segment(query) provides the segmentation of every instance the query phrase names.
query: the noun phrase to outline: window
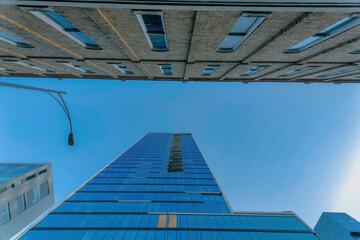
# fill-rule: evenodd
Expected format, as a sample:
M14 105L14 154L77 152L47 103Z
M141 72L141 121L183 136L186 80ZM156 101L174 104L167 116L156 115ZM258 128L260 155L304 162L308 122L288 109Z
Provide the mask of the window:
M309 48L326 40L335 36L356 26L360 24L360 17L347 17L325 29L311 37L306 39L303 41L286 50L284 53L298 53L303 51Z
M46 169L39 171L39 175L40 175L47 172L47 169Z
M358 50L356 50L352 52L349 53L353 54L360 54L360 49Z
M360 67L354 67L356 68L352 68L344 70L343 70L336 72L334 72L318 76L316 77L329 77L342 74L355 71L359 71L360 69Z
M17 212L18 214L22 212L26 209L25 197L23 193L22 195L18 196L17 199Z
M240 75L241 76L249 76L261 71L267 68L267 66L256 66L251 69L247 71Z
M6 68L0 67L0 71L4 71L15 72L15 70Z
M218 68L218 66L212 66L208 65L206 66L205 67L205 68L202 73L201 76L211 76Z
M7 201L7 203L0 205L0 220L1 224L4 224L10 220L10 213L9 208L9 204Z
M311 70L317 67L313 66L308 66L310 67L305 67L295 70L288 72L284 74L279 75L278 77L287 77L291 76L307 71Z
M48 195L49 194L49 190L48 183L47 181L45 182L41 184L40 183L39 189L39 193L40 199L41 199Z
M39 198L38 189L39 188L35 187L34 188L28 191L27 194L28 206L32 206L34 204L38 201L39 201Z
M28 48L32 48L34 47L24 42L14 38L1 32L0 33L0 40L1 40L10 44L14 45L18 47Z
M74 26L64 18L56 12L54 11L32 10L29 12L31 13L45 22L54 28L70 38L78 43L84 47L88 49L97 50L101 50L102 48Z
M159 65L159 66L161 70L163 75L173 75L171 65Z
M27 177L26 176L26 181L28 181L36 177L36 174L33 174L31 175Z
M16 182L11 184L11 188L14 188L22 183L22 182L23 181L20 180L16 181Z
M48 181L45 182L27 192L27 196L28 206L31 206L49 194L49 188Z
M0 190L0 194L6 191L7 191L7 187L2 188Z
M67 66L75 69L82 72L87 73L94 73L94 72L83 67L76 64L68 63L62 63Z
M112 64L112 65L123 73L126 74L135 74L130 70L125 66L126 65L119 64Z
M17 62L13 62L15 63L19 65L20 65L31 68L45 72L54 72L54 71L39 67L32 64L26 62L16 61Z
M157 51L169 51L168 47L166 35L164 22L163 17L161 13L153 12L143 12L139 13L136 13L137 17L142 28L150 45L152 50Z
M249 37L254 30L268 17L264 16L255 16L257 15L251 16L252 15L248 16L240 16L222 43L217 51L220 52L233 52L245 41L247 37Z

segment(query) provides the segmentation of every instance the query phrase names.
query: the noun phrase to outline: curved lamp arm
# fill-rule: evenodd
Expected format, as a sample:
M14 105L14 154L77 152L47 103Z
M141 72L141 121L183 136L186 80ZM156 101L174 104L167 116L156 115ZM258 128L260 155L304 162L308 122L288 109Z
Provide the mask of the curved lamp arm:
M66 94L66 92L59 91L55 90L41 88L33 87L22 85L7 83L0 82L0 86L18 88L44 92L48 94L57 101L57 102L61 107L67 116L70 126L70 133L68 137L68 143L71 147L72 146L75 144L75 140L73 132L72 123L70 113L64 100L61 94ZM54 96L53 94L57 94L59 98L59 99Z

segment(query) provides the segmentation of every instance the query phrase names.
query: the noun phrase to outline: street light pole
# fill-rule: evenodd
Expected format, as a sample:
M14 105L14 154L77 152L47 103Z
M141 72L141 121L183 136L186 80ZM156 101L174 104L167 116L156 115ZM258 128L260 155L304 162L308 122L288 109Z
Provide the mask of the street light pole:
M68 143L71 147L72 146L75 144L75 140L73 132L72 123L70 113L64 100L61 94L66 94L66 92L42 88L33 87L29 86L22 85L9 83L0 82L0 86L7 87L17 88L29 90L39 91L44 92L48 94L57 101L57 102L61 107L67 116L67 117L69 121L70 129L70 133L68 137ZM59 97L59 99L54 96L53 94L57 94Z

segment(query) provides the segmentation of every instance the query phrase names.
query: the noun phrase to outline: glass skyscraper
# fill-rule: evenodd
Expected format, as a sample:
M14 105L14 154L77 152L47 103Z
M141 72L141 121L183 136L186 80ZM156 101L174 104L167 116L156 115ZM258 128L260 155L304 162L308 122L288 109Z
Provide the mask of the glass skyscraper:
M360 239L360 222L345 213L328 212L324 212L321 216L314 229L318 237L322 240L353 240Z
M309 227L304 223L292 212L264 213L248 212L233 212L212 174L191 134L149 133L137 142L124 153L109 164L21 237L22 240L41 239L89 239L93 240L142 239L175 239L252 240L314 240L318 239Z

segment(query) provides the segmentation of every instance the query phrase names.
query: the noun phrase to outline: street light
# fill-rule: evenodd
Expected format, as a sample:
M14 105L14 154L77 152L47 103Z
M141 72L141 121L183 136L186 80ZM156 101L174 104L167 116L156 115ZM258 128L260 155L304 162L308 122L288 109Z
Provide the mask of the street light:
M75 140L72 127L72 123L70 114L65 102L61 95L62 94L66 94L66 92L41 88L33 87L22 85L7 83L0 82L0 86L16 88L31 90L44 92L48 94L57 101L57 102L61 107L67 116L70 126L70 133L68 137L68 143L71 147L72 146L75 144ZM54 96L53 94L57 94L59 98L59 99Z

